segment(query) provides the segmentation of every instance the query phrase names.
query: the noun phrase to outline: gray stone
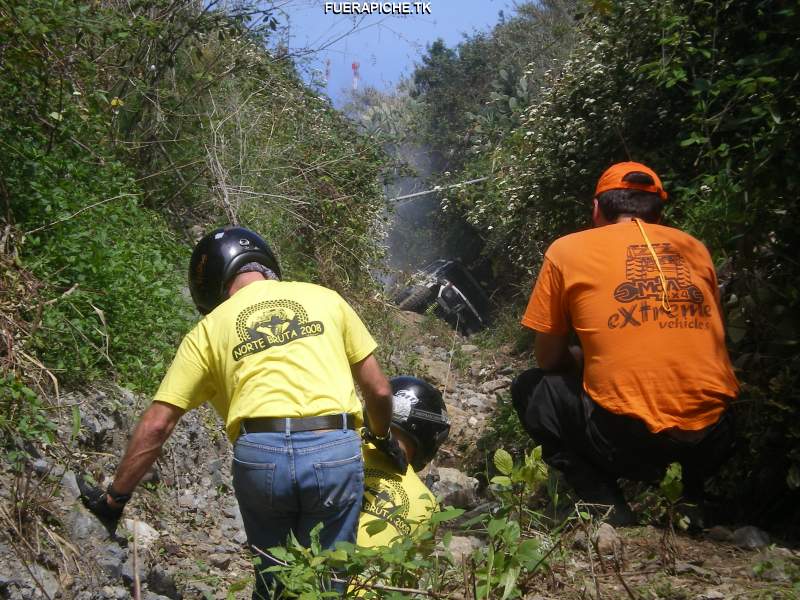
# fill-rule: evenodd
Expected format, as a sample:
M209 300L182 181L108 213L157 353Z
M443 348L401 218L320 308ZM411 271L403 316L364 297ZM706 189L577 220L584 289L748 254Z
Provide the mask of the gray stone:
M721 526L714 526L709 530L707 534L710 539L721 542L730 542L733 538L733 533L728 528Z
M698 600L723 600L728 597L725 593L717 589L709 588L702 593L698 596Z
M61 479L62 496L66 499L71 500L77 500L80 496L80 490L77 483L75 473L71 471L66 471Z
M475 550L485 546L484 542L478 538L470 536L452 536L448 549L453 557L454 563L458 564L462 563L464 559L469 557Z
M123 566L128 557L128 550L115 543L108 543L100 549L97 555L96 562L102 571L112 579L118 579L122 576L123 570Z
M247 544L247 537L246 533L242 530L243 531L239 531L233 538L233 541L238 544L243 545Z
M218 459L214 459L208 462L208 467L210 475L211 484L216 487L227 485L227 477L224 472L224 467L228 460Z
M622 548L622 541L613 526L604 522L599 527L594 537L594 542L599 554L604 555L615 555L621 552Z
M76 546L80 547L87 542L107 540L109 537L109 533L102 523L97 518L82 507L79 503L75 503L72 509L67 515L65 520L68 534L70 539Z
M123 525L130 533L136 537L137 548L139 552L147 551L158 540L160 536L159 532L145 522L131 519L123 519Z
M101 591L104 598L115 600L123 600L126 598L130 597L130 594L126 588L119 586L104 586Z
M462 402L462 404L468 407L479 410L484 411L487 409L490 402L488 397L484 394L473 394L466 397Z
M454 391L455 381L455 374L451 372L448 362L441 360L430 360L425 363L425 368L432 384L438 387L444 385L447 381L447 391L450 392Z
M185 592L188 598L216 598L216 592L213 588L206 584L196 580L187 582Z
M88 445L95 447L100 447L115 430L117 426L113 419L110 415L100 412L94 414L88 413L86 408L82 404L81 417L81 441Z
M187 491L179 497L178 501L178 505L183 508L195 508L197 505L196 501L196 497Z
M30 568L41 586L47 597L54 598L60 591L60 584L57 575L37 564L33 564Z
M463 344L460 348L462 353L466 355L469 355L477 353L479 349L478 346L470 344Z
M223 509L223 514L233 520L236 526L240 528L244 527L243 521L240 509L237 502L232 504Z
M226 570L232 561L232 557L228 554L216 553L208 556L208 560L210 565L217 568L222 570Z
M31 466L34 471L35 472L40 475L44 475L50 471L51 467L50 463L46 460L42 458L38 458L32 462Z
M0 573L0 592L4 592L11 584L16 581L12 579L7 575L1 572Z
M505 388L509 387L511 383L511 379L505 376L504 376L497 379L485 382L480 387L480 391L485 394L490 394L498 391Z
M133 556L129 555L128 559L122 564L121 573L121 578L124 583L129 586L132 586L134 581L135 575ZM137 570L141 568L137 565ZM140 579L141 577L141 571L140 573Z
M177 600L182 597L178 591L174 577L174 573L164 568L164 567L156 563L149 571L147 578L147 584L150 591L172 600Z
M754 526L746 526L735 530L731 541L737 546L748 549L757 549L769 545L770 541L769 535L765 532Z
M134 393L129 389L117 386L118 395L118 399L123 406L131 407L135 407L136 403L136 397Z
M432 487L434 494L442 498L442 505L451 505L455 507L466 508L471 508L477 505L477 494L478 480L468 476L456 469L444 467L440 467L438 470L439 481L435 482Z

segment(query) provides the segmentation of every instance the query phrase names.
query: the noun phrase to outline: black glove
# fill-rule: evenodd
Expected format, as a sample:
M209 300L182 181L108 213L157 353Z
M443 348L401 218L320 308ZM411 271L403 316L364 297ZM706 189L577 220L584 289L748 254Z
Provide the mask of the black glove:
M77 476L76 480L81 493L80 498L85 507L97 517L106 528L112 538L115 536L116 529L124 508L124 501L121 506L117 507L110 506L107 501L107 492L96 486L91 485L84 480L83 476Z
M397 441L392 435L390 430L385 438L380 438L369 429L364 427L362 436L366 441L370 442L380 451L385 454L401 474L405 474L408 467L408 461L405 453L399 445Z

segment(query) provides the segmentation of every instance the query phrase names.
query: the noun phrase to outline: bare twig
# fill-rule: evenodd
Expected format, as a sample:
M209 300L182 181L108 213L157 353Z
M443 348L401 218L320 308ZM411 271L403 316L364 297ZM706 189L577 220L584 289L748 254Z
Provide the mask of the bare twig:
M66 291L59 296L51 299L42 303L45 306L53 304L66 297L74 293L79 286L79 283L75 283Z
M137 528L135 522L131 528L133 537L133 556L134 596L135 600L141 600L141 587L138 560L138 541Z
M25 553L19 548L15 542L14 537L22 541L32 556L37 556L38 552L33 548L29 544L25 538L22 531L18 529L14 520L10 518L8 514L3 507L0 507L0 516L13 530L16 536L7 536L7 538L18 557L38 588L47 600L53 600L40 580L29 564Z
M387 200L388 203L396 202L403 200L407 201L414 198L439 192L442 192L446 190L482 182L487 181L490 177L483 177L475 179L469 180L454 184L443 186L436 186L434 189L398 196ZM401 207L405 202L396 205Z
M448 362L446 376L442 396L443 402L446 397L448 384L449 384L449 379L456 341L457 341L458 327L460 319L460 313L457 313L456 325L453 332L453 338L450 352Z
M634 594L623 577L620 569L619 562L615 560L614 563L614 571L625 590L631 600L638 600L637 596Z

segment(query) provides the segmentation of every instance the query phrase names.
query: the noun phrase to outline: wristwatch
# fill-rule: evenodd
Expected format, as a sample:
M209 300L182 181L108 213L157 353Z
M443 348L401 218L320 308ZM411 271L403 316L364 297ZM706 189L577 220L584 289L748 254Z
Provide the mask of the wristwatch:
M106 493L116 504L123 505L127 503L131 498L133 494L123 494L116 492L113 488L113 484L110 484L106 491Z

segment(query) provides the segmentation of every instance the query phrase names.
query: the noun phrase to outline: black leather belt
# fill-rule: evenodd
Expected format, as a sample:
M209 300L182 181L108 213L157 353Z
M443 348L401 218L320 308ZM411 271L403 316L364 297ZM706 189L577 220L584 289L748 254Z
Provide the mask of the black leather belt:
M329 429L342 429L345 425L347 429L355 430L356 419L354 414L338 414L309 417L294 418L268 417L246 419L241 422L242 433L285 432L299 432Z

